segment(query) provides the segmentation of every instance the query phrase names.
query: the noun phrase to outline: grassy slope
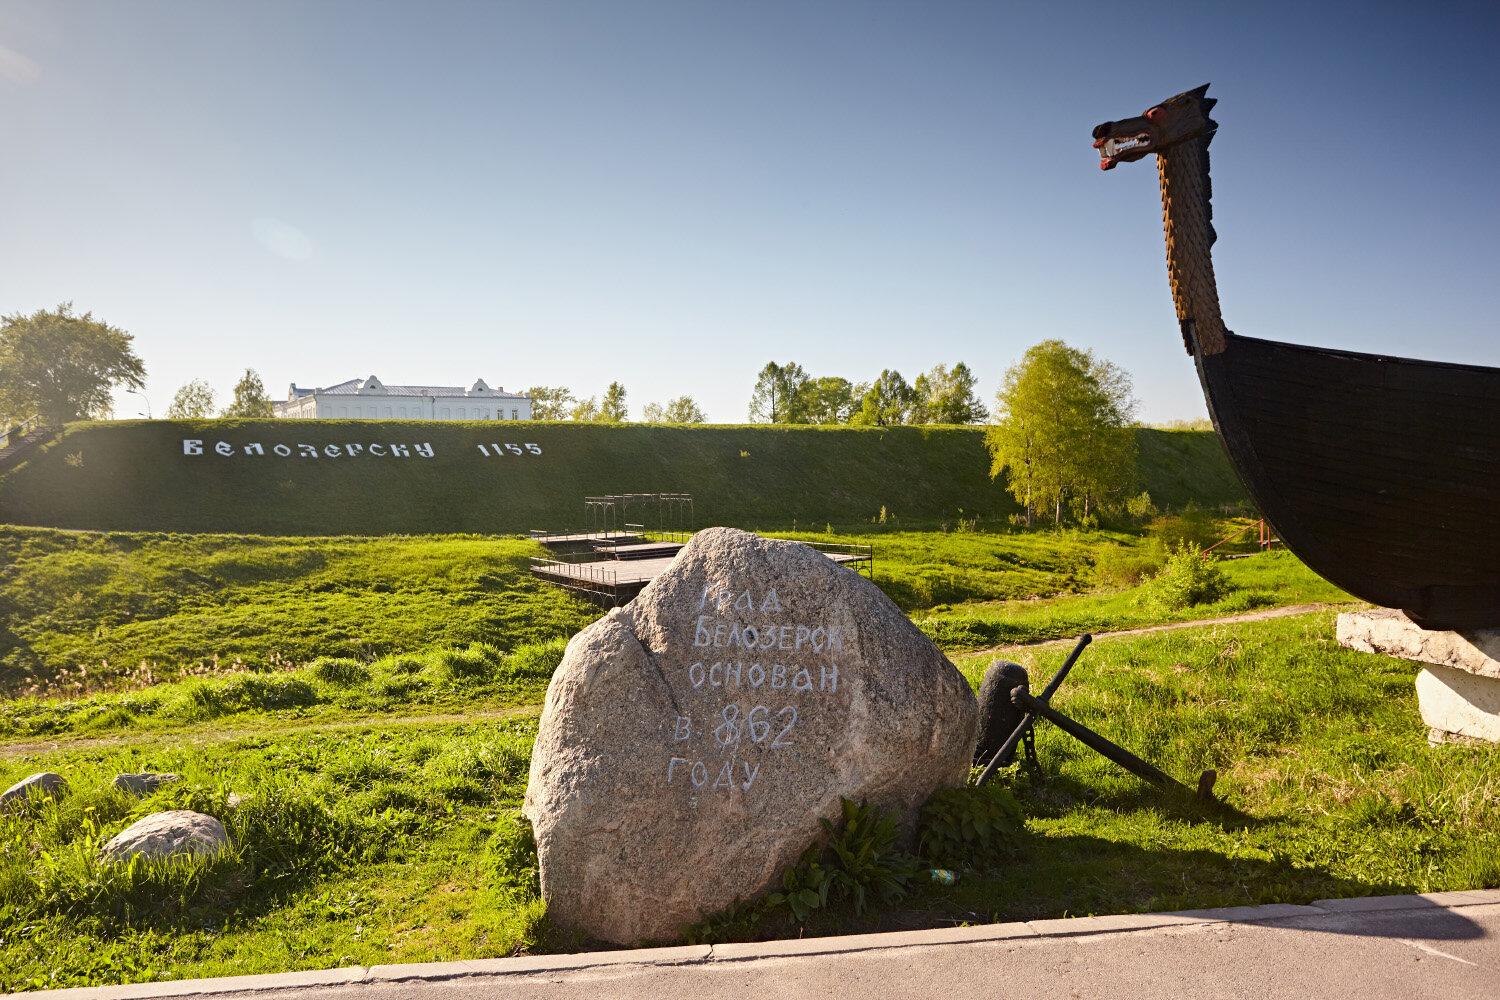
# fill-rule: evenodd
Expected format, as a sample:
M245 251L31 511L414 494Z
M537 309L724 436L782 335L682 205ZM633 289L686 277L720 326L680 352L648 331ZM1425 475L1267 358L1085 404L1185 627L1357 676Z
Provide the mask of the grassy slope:
M990 480L982 427L833 428L770 426L667 426L554 423L476 423L248 420L244 421L131 421L75 424L0 479L0 520L22 524L98 529L286 534L505 533L583 524L582 497L601 493L688 492L696 497L696 523L780 529L866 522L884 507L893 515L934 524L960 516L1003 521L1018 509L1000 484ZM1140 430L1141 485L1160 506L1242 504L1245 499L1211 432ZM431 444L435 457L371 457L371 443ZM343 448L353 441L365 447L359 456L298 458L297 444ZM542 454L486 458L479 444L536 444ZM183 439L203 440L204 455L184 455ZM260 443L265 456L243 454L249 443ZM218 441L233 446L232 457L215 453ZM290 458L271 453L277 443L291 447Z
M1214 431L1166 430L1138 428L1135 435L1137 448L1137 476L1140 489L1150 492L1154 504L1159 508L1179 510L1191 502L1202 508L1212 509L1224 505L1248 505L1248 499Z
M286 537L77 532L0 526L0 679L0 695L55 681L53 696L143 681L142 660L156 678L208 670L240 660L254 669L300 664L319 656L379 656L482 641L507 650L523 643L570 635L598 615L597 610L533 580L526 558L543 550L528 540L476 536ZM875 547L875 581L906 611L923 614L919 624L947 648L964 648L1141 624L1151 619L1127 594L1100 594L1076 601L1001 602L1086 591L1094 579L1091 564L1103 547L1140 549L1140 538L1114 532L1046 531L915 532L870 526L863 533L796 535L804 540L868 542ZM1316 579L1289 553L1225 563L1239 588L1217 612L1317 600L1347 600L1347 596Z
M319 656L370 656L486 641L508 650L525 643L570 635L597 616L596 609L537 582L529 573L528 557L542 548L526 540L466 536L351 538L279 538L252 536L73 533L46 529L0 528L0 562L9 567L0 578L0 691L17 689L28 676L44 680L69 670L68 684L88 685L136 671L145 659L159 677L239 658L254 667L272 667L286 660L302 663Z

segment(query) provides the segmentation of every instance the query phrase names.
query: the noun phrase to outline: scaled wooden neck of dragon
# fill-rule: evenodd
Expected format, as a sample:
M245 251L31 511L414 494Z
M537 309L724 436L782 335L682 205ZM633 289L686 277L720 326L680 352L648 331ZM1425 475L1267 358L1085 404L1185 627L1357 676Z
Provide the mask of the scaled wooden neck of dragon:
M1157 154L1170 284L1185 345L1189 354L1215 355L1225 350L1229 334L1221 315L1211 253L1216 236L1212 223L1208 144L1212 135L1187 141Z

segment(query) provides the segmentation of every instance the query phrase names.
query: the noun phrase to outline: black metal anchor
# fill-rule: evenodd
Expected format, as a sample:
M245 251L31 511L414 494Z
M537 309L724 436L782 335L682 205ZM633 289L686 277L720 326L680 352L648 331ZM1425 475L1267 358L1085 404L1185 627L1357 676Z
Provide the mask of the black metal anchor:
M1082 653L1092 640L1092 635L1084 634L1060 669L1050 680L1040 696L1032 696L1022 671L1022 682L1010 690L1010 702L1026 713L1010 736L994 755L975 785L985 785L1000 767L1008 765L1014 757L1017 747L1026 739L1029 759L1035 760L1031 742L1033 729L1038 718L1046 719L1100 754L1154 785L1192 794L1192 790L1164 772L1092 730L1051 707L1050 700ZM1211 799L1217 772L1209 768L1200 775L1196 795L1204 799Z

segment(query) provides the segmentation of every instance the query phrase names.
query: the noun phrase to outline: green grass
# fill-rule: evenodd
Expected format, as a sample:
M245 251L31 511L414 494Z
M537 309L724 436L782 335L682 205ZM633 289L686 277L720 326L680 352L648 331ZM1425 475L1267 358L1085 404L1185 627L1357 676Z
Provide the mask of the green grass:
M28 814L0 818L0 991L454 957L461 953L505 954L537 944L545 924L536 881L535 855L516 813L524 789L535 718L426 726L418 733L366 727L328 733L304 729L270 737L65 751L49 756L47 765L68 773L74 792L57 803L35 805ZM231 854L209 863L145 866L105 865L96 860L97 849L115 832L147 813L170 808L192 808L223 817L235 846ZM139 803L107 787L115 773L145 769L178 771L184 778ZM236 809L226 806L231 791L245 797ZM5 761L0 773L16 771L15 761Z
M603 493L686 492L695 495L695 526L718 524L754 529L853 525L878 516L882 507L911 526L978 517L985 523L1005 523L1018 509L1001 482L991 481L983 428L603 425L562 422L503 422L214 420L77 423L0 477L0 520L12 523L107 530L241 532L287 535L349 535L525 532L533 528L569 528L588 521L582 498ZM1211 432L1139 430L1139 484L1161 507L1243 505L1247 501ZM485 456L478 446L505 443L534 444L541 454ZM406 444L409 458L371 456L369 444ZM184 454L184 440L203 442L201 455ZM315 447L321 457L299 457L302 444ZM432 458L411 451L417 443L431 445ZM351 442L364 449L353 458L344 453ZM286 458L273 453L278 443L292 451ZM254 443L265 454L244 453Z
M1016 918L1065 911L1076 914L1281 902L1301 903L1322 897L1500 887L1500 802L1496 747L1428 746L1412 688L1417 665L1339 648L1333 638L1333 613L1324 612L1264 622L1199 627L1147 636L1104 640L1088 650L1054 699L1055 706L1189 784L1205 767L1219 770L1217 792L1230 808L1219 810L1174 803L1057 730L1043 725L1039 739L1040 777L1017 775L1013 783L1029 815L1028 864L1013 872L976 875L954 903ZM1039 686L1057 669L1068 649L1053 646L1018 656ZM982 675L987 657L958 660L972 680Z
M353 538L284 538L206 535L92 534L0 527L0 562L8 567L0 580L0 694L32 688L64 697L102 688L143 686L157 679L231 671L281 669L323 656L370 659L391 654L484 641L505 650L572 634L597 616L597 609L537 582L529 573L528 557L544 550L527 540L465 536Z
M535 854L518 814L540 702L567 638L599 611L531 581L525 561L531 542L495 537L293 538L80 533L1 528L4 665L47 675L49 696L0 700L0 788L40 769L67 774L72 794L0 820L0 990L504 955L590 946L549 928L538 893ZM1024 821L947 888L918 877L902 901L753 920L749 909L714 919L694 934L704 939L827 933L1500 885L1500 749L1427 745L1412 686L1414 664L1340 649L1334 641L1332 611L1098 639L1054 698L1057 707L1188 783L1212 766L1224 805L1206 806L1156 791L1045 724L1038 731L1040 770L1003 773ZM1157 562L1150 539L1116 532L984 530L917 531L889 522L801 537L875 544L877 581L909 609L975 685L997 654L1022 663L1039 686L1059 667L1066 644L981 652L978 647L1197 620L1251 608L1349 600L1284 551L1218 563L1232 588L1221 602L1162 613L1136 587L1099 590L1101 579ZM236 841L230 856L191 865L109 866L96 861L98 845L148 810L194 807L223 817ZM140 804L108 789L115 772L178 771L184 778Z
M98 690L143 688L163 679L288 670L324 656L362 660L480 642L505 650L571 635L599 615L597 609L535 581L527 558L544 550L527 540L478 536L291 537L97 533L0 526L0 674L0 695L23 692L70 699ZM1100 559L1154 552L1151 542L1121 532L1017 529L918 532L875 524L854 532L782 534L807 540L872 544L877 584L946 648L963 648L1056 637L1086 630L1129 627L1156 620L1127 593L1097 593ZM1236 589L1218 604L1169 616L1176 620L1302 601L1348 600L1288 555L1276 554L1224 562Z
M190 678L126 693L103 693L72 700L28 698L0 701L0 738L75 733L93 734L152 729L179 729L196 723L233 718L243 726L249 717L273 725L279 722L309 720L332 721L392 713L481 713L498 707L541 704L551 674L562 657L566 640L560 639L522 645L507 654L490 645L478 642L465 648L441 647L419 654L396 654L367 663L351 658L320 657L304 667L262 674L235 669L216 676Z
M1233 589L1221 600L1162 613L1141 599L1140 588L1034 600L968 604L934 608L913 620L946 651L1001 645L1030 643L1075 636L1085 632L1108 632L1233 615L1249 611L1303 603L1349 603L1353 598L1309 571L1292 553L1281 550L1216 563L1228 578Z
M1031 530L1001 526L979 531L914 531L880 528L876 525L840 532L776 532L772 535L814 542L871 544L874 548L874 577L880 587L903 609L912 612L942 604L1010 600L1087 590L1093 560L1102 545L1132 545L1138 539L1120 532L1073 530Z
M226 730L221 719L90 742L74 731L59 747L0 755L0 784L46 768L68 775L73 794L0 822L0 988L11 989L501 955L588 945L549 929L537 892L534 852L516 818L535 730L534 708L516 716L461 720L326 723L289 714L255 731ZM1316 899L1341 895L1500 887L1500 785L1496 748L1429 746L1415 706L1412 664L1342 649L1334 641L1332 612L1098 640L1054 698L1057 707L1183 780L1216 767L1222 805L1206 806L1154 790L1046 724L1038 732L1040 770L1003 773L1024 814L1009 858L964 871L950 888L918 880L910 896L857 916L847 909L818 910L801 923L719 920L709 938L815 933ZM122 872L93 861L97 846L141 814L169 807L194 807L227 817L237 849L214 864ZM139 805L107 789L113 773L176 770L185 777ZM325 664L308 668L311 685L355 692L381 672ZM1067 649L1043 646L1017 655L1039 683L1056 669ZM959 656L958 665L976 683L988 658ZM226 809L230 791L246 795L247 805Z

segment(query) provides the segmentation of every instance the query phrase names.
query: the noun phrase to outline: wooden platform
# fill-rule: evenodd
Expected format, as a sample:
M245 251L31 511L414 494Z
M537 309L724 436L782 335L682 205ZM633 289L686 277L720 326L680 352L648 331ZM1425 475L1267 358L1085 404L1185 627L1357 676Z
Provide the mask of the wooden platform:
M600 542L606 542L624 544L633 544L646 541L644 536L636 533L616 532L587 532L581 533L543 534L534 533L529 537L549 548L587 547Z
M610 557L615 560L637 560L653 558L670 558L683 548L683 543L674 542L642 543L618 545L607 542L594 542L591 546L594 551Z
M538 578L608 606L619 606L629 602L654 579L671 565L680 546L677 542L631 546L640 549L652 549L669 545L674 548L673 554L627 558L613 558L574 562L543 559L532 559L532 573ZM824 552L826 557L842 565L871 562L871 555Z

